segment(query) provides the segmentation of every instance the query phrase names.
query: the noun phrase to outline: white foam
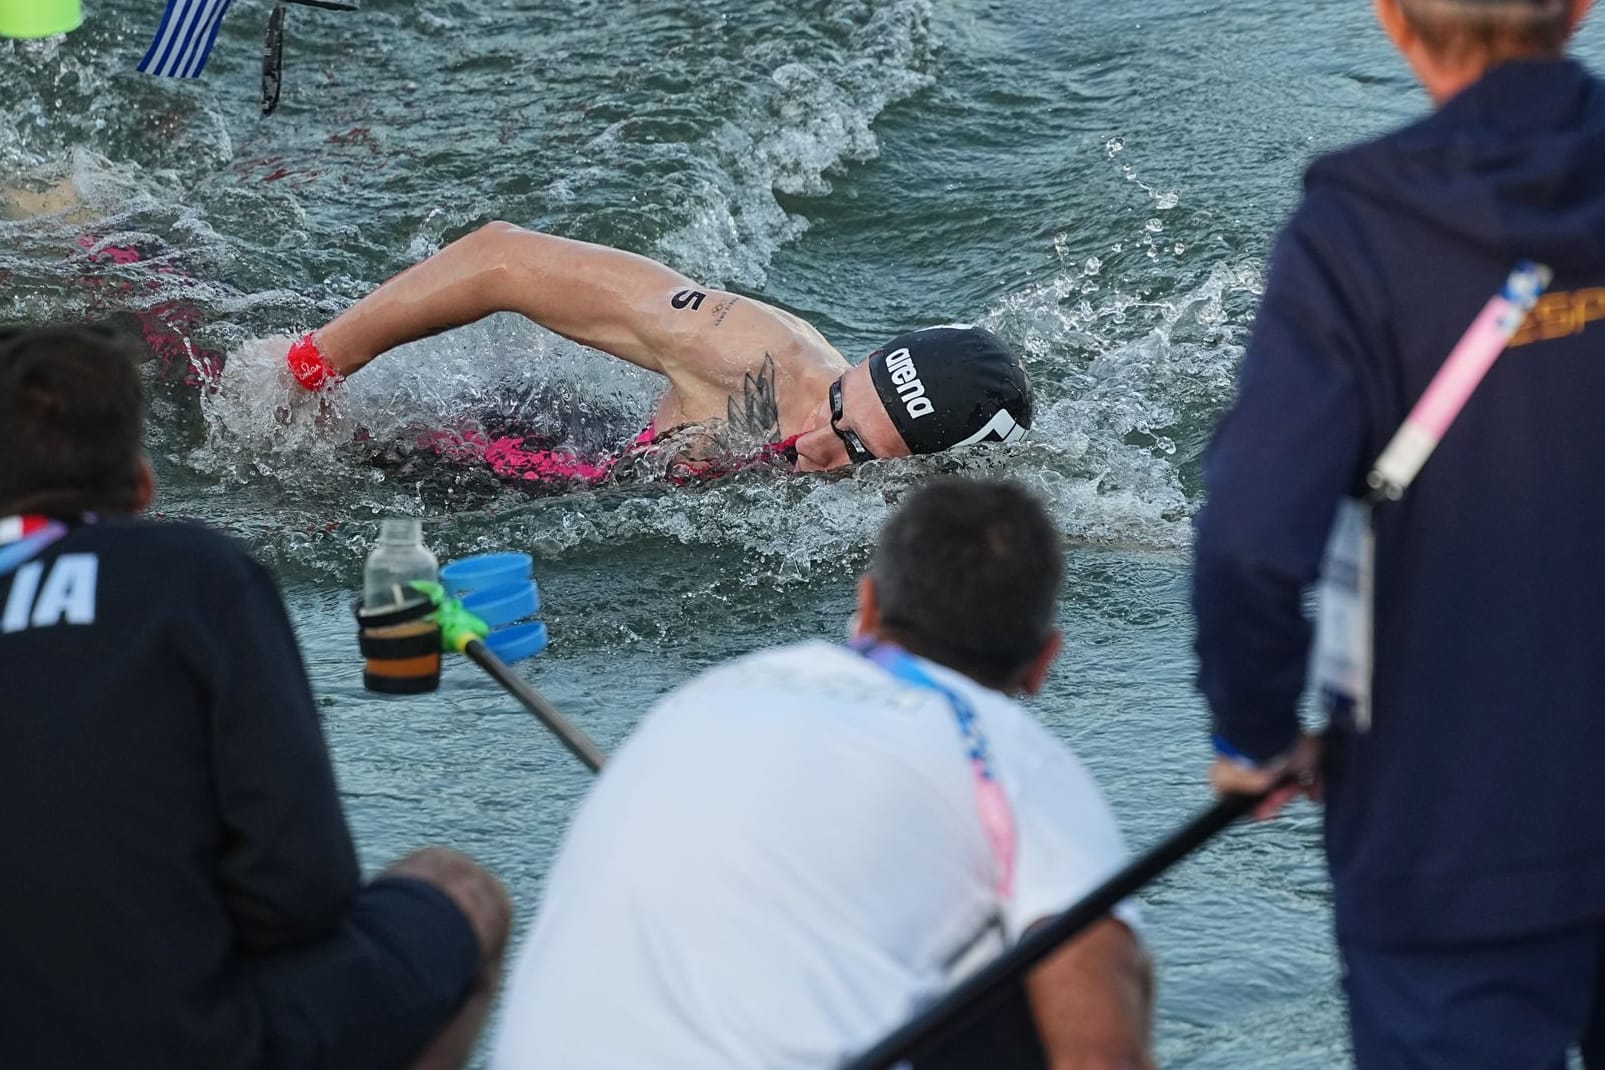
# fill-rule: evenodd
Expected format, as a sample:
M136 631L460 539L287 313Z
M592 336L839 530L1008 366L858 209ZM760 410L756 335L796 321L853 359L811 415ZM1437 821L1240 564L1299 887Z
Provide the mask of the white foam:
M312 450L328 455L355 437L386 441L419 429L463 427L485 413L521 414L519 400L538 394L565 402L578 414L605 412L631 434L649 421L661 379L557 337L516 316L506 313L446 334L397 348L315 400L289 377L284 358L290 340L287 336L248 341L229 356L219 379L201 401L208 442L192 459L203 468L208 456L223 457L239 452L270 456ZM564 412L531 412L532 421L547 415L553 433L560 433L567 417Z
M1095 257L1001 301L990 313L985 324L1023 347L1034 380L1039 411L1028 443L1043 454L1038 472L1041 487L1071 533L1088 538L1182 547L1190 538L1190 515L1195 505L1182 486L1175 433L1186 414L1211 411L1231 392L1233 370L1241 353L1242 331L1225 307L1228 300L1253 298L1258 292L1259 270L1254 264L1215 264L1200 285L1160 300L1146 302L1122 291L1107 292L1097 278L1104 265ZM1148 327L1134 337L1132 320Z
M1182 423L1214 410L1228 393L1242 334L1235 303L1257 285L1257 267L1218 266L1206 276L1179 266L1182 194L1140 176L1124 139L1113 138L1098 155L1141 203L1126 245L1159 265L1136 284L1107 266L1130 258L1119 250L1081 249L1069 233L1054 242L1064 267L996 302L982 322L1025 350L1038 389L1037 427L1023 445L867 466L850 474L814 478L751 473L704 485L615 487L534 502L512 489L480 503L501 541L563 555L640 539L663 538L743 555L759 578L801 579L864 554L902 493L940 470L978 471L1020 478L1043 494L1064 530L1075 538L1185 546L1192 503L1183 482L1177 448L1199 437ZM202 403L198 445L185 429L160 431L173 456L204 477L195 500L275 529L295 515L359 516L370 510L440 513L426 491L355 459L354 439L404 439L419 428L457 427L485 412L512 413L559 437L595 435L597 420L616 446L649 420L661 383L657 377L597 355L509 315L391 352L325 398L309 398L283 371L284 338L240 344ZM768 41L732 62L732 102L709 93L723 118L686 143L642 148L623 119L595 139L610 180L659 159L671 165L647 192L684 214L656 251L700 278L759 288L778 249L805 231L807 219L783 207L785 199L825 196L841 167L876 156L876 118L932 81L930 0L831 0L820 13L829 32ZM93 100L113 85L112 57L86 65L43 46L0 45L0 58L52 73L1 107L0 162L66 173L107 224L95 233L104 242L164 241L240 275L235 286L189 283L143 270L130 306L184 296L210 313L209 342L243 333L242 324L319 323L372 285L351 258L333 259L324 285L305 296L258 261L304 244L314 228L290 184L240 181L222 164L233 156L219 109L203 105L208 89L142 82L157 115L167 103L184 129L143 168L115 163L89 148L67 152L64 139L93 146L108 143L91 108L64 121L52 93ZM486 209L470 196L426 214L395 245L411 260L427 255ZM582 166L546 181L540 204L572 204L590 174ZM1164 289L1179 279L1175 294L1156 300L1131 291L1137 284ZM271 250L244 243L271 219ZM196 157L183 168L162 158L182 150ZM214 187L184 177L217 171ZM52 243L70 228L46 220ZM349 563L338 551L326 559L332 569ZM139 149L156 131L132 139Z

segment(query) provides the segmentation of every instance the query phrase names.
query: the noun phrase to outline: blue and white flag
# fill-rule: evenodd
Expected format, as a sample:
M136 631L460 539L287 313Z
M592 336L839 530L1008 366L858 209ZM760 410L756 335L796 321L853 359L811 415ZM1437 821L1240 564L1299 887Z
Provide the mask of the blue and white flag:
M142 72L166 77L198 78L204 68L232 0L167 0L166 10L150 47L137 69Z

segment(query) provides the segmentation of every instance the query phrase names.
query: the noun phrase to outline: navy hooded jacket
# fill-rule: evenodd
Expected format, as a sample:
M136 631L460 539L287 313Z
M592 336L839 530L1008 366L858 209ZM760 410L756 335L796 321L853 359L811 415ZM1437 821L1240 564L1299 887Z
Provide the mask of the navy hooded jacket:
M1294 743L1312 630L1303 610L1340 497L1363 493L1363 477L1455 344L1519 259L1537 259L1556 272L1548 292L1468 403L1402 501L1378 506L1372 730L1364 735L1339 722L1329 738L1326 834L1339 939L1372 943L1506 938L1605 917L1605 391L1605 85L1571 60L1499 65L1421 123L1315 161L1306 175L1305 197L1277 242L1235 400L1205 458L1206 505L1198 519L1194 583L1199 679L1222 742L1262 762Z

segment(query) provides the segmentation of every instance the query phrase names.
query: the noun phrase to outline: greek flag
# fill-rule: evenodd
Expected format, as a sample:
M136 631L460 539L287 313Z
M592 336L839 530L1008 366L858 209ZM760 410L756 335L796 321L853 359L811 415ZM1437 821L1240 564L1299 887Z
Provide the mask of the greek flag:
M161 76L181 78L198 78L203 70L232 0L167 0L166 10L150 47L137 69L142 72Z

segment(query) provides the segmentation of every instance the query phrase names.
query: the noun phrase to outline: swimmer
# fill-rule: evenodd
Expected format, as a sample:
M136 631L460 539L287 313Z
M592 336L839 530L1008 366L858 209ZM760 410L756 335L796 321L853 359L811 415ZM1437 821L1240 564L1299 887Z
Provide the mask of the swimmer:
M97 293L91 303L97 314L109 319L127 317L142 336L159 380L180 382L197 389L218 379L224 355L199 343L194 336L206 319L201 310L181 298L150 303L147 297L158 289L157 276L182 282L192 281L164 255L168 250L145 244L115 244L103 240L103 215L87 204L72 176L22 175L0 183L0 220L20 222L48 216L56 217L61 223L82 228L74 243L87 264L77 282ZM137 280L116 276L117 269L156 259L145 279Z
M325 390L391 348L502 312L516 312L561 335L663 376L668 381L650 426L629 448L637 449L695 427L702 442L710 432L755 454L781 455L799 471L829 470L877 458L904 457L986 442L1014 442L1024 435L1032 419L1031 387L1019 356L988 330L966 325L943 325L898 335L854 366L813 327L796 316L755 299L701 285L663 264L633 253L492 222L388 281L326 325L296 340L286 356L293 376L308 390Z
M18 221L49 214L62 214L71 222L81 221L88 216L71 178L59 178L43 189L32 189L19 185L0 185L0 219Z

